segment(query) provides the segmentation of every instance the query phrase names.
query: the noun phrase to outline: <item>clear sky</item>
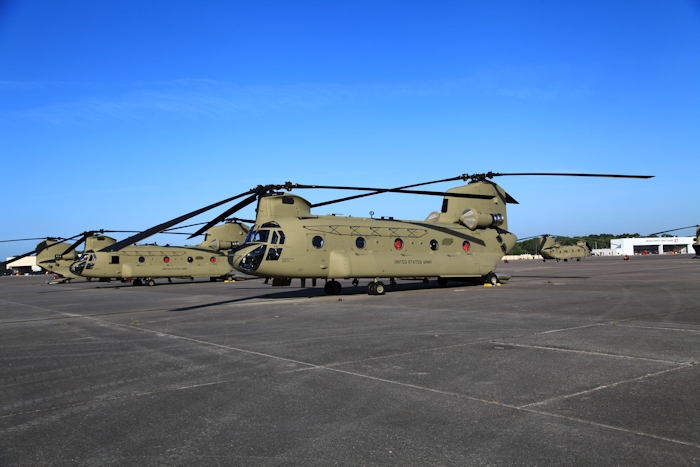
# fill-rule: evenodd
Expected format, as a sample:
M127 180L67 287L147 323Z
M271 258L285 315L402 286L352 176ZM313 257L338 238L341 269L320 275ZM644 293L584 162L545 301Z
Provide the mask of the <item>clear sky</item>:
M478 172L583 172L657 175L653 180L636 180L504 177L497 181L522 204L509 207L509 229L521 237L538 234L647 233L700 223L700 1L616 1L297 2L293 1L82 1L0 0L0 151L3 185L0 212L0 239L73 235L85 229L143 229L261 184L286 182L392 187ZM440 198L405 195L381 195L318 210L356 216L382 215L421 220L442 204ZM28 251L35 242L0 245L0 257ZM314 203L337 197L339 193L299 191ZM183 241L173 236L156 238L159 243ZM239 215L254 218L253 205ZM431 188L442 191L455 184L440 184ZM210 220L218 211L195 220Z

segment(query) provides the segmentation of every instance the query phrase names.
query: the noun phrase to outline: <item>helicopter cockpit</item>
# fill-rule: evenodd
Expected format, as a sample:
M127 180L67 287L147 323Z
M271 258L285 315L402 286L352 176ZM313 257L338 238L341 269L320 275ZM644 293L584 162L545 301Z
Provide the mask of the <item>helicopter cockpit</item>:
M245 256L240 263L241 268L249 272L255 271L260 265L264 257L266 261L275 261L279 260L283 249L280 245L284 245L286 238L278 223L273 221L265 223L260 226L255 225L250 230L242 246L248 246L252 244L262 244Z
M80 275L86 269L92 269L97 259L97 255L90 253L83 253L78 259L77 261L70 266L70 270L73 274Z

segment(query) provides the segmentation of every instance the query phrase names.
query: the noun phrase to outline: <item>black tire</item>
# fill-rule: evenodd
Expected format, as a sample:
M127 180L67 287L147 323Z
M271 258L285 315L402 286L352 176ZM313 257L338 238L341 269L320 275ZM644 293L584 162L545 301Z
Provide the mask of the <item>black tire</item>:
M368 293L368 295L375 295L375 282L370 282L367 287Z
M437 281L439 285L443 287L447 285L449 281L447 278L439 277L438 277Z
M217 280L217 278L215 277L210 277L210 282L216 282Z
M384 295L385 293L385 285L382 283L384 282L376 282L374 285L374 294L377 295Z
M151 286L149 287L155 286L155 281L153 279L149 279L148 281L147 279L146 285Z
M141 286L143 284L142 280L137 278L133 280L133 285L136 286Z
M325 283L324 290L328 295L337 295L341 293L342 287L340 283L337 281L333 280Z
M486 283L491 285L493 286L497 286L499 282L497 275L495 273L491 272L485 277Z

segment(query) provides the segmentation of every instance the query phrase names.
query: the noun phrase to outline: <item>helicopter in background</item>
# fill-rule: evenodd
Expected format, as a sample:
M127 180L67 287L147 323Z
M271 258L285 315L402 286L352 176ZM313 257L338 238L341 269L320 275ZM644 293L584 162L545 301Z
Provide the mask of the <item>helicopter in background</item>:
M100 230L83 232L72 237L67 238L57 237L46 237L10 240L6 240L2 242L9 242L35 240L43 240L32 250L7 260L4 264L9 264L36 253L36 265L46 271L55 275L55 278L48 283L50 284L68 283L72 280L81 277L70 271L70 265L79 257L76 248L84 242L87 249L101 248L117 241L113 238L103 235L104 232L112 232L131 233L135 231L110 231ZM70 243L68 242L82 236L84 238L78 242Z
M213 281L221 279L233 279L232 268L227 262L226 251L242 243L248 231L248 226L239 222L235 219L231 219L220 225L211 227L204 232L205 238L199 245L190 247L146 245L132 246L98 263L98 251L117 242L114 238L104 235L105 232L127 232L132 233L136 231L87 231L69 238L21 239L22 240L44 240L37 245L36 249L11 259L8 263L36 253L36 265L57 276L48 284L68 283L72 280L82 277L89 281L96 278L103 282L118 279L138 285L155 285L155 278L163 277L169 280L174 277L181 278L208 277ZM191 235L187 233L174 232L170 229L162 233L170 234ZM77 254L77 248L84 243L85 247L82 254ZM185 265L178 265L181 258L188 260ZM82 237L74 243L67 242Z
M563 245L555 240L556 236L545 234L544 235L528 237L520 240L520 242L534 238L542 237L537 249L542 258L545 263L547 259L559 261L563 259L566 263L569 259L579 261L583 258L591 256L592 249L589 243L585 241L579 241L574 245Z
M106 243L98 245L94 243L79 257L74 259L69 268L71 274L88 278L98 278L102 281L107 281L113 278L126 282L130 281L136 286L144 285L154 286L156 278L182 278L209 277L211 281L243 278L239 276L234 276L232 268L227 259L227 251L241 244L248 233L248 226L232 219L221 225L209 227L204 233L206 238L197 246L176 246L138 245L130 246L108 254L101 251L118 242L110 238Z
M693 248L696 254L692 259L700 259L700 225L693 225L695 226L690 226L679 228L658 232L649 235L656 235L663 234L676 231L689 229L694 228L696 229L696 235L695 233Z
M439 285L446 285L449 280L479 280L489 285L497 285L500 281L494 270L502 258L515 244L517 237L508 230L506 204L518 204L505 190L489 179L499 176L521 176L526 175L631 178L649 178L653 176L590 174L527 173L503 174L490 172L486 174L464 175L392 189L293 184L263 185L158 225L103 249L106 253L115 252L147 237L209 210L240 198L245 198L203 227L211 225L257 201L256 220L243 245L229 252L229 260L233 267L244 273L273 279L273 285L290 285L292 278L300 278L304 287L305 279L326 279L324 289L329 296L341 293L339 278L354 278L353 284L357 285L360 278L371 279L366 288L370 295L384 295L386 286L378 279L387 277L392 285L396 278L428 279L437 276ZM423 221L397 220L391 217L381 219L311 214L311 208L386 192L438 196L444 197L441 211L432 213ZM299 196L286 193L294 189L331 189L364 191L369 193L313 204ZM466 185L439 192L408 189L419 186L456 180L469 181Z

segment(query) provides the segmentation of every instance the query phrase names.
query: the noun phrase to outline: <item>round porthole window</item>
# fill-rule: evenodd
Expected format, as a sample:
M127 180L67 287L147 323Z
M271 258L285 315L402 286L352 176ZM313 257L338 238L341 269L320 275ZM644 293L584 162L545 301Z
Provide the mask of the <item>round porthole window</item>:
M432 239L429 244L431 250L435 251L438 250L439 246L438 240Z
M210 259L211 264L212 263L215 263L216 261L216 257L212 256Z
M142 256L141 255L138 259L139 262L142 263L145 261L145 258Z
M166 256L166 257L163 258L163 260L165 263L169 263L170 259L170 258Z
M364 238L362 237L358 237L356 240L356 247L359 249L364 249L366 245L366 242Z
M193 262L193 258L192 257L188 257L187 260L190 264L191 263Z
M404 245L404 243L402 239L398 238L394 240L394 245L397 250L402 250Z
M312 240L312 244L315 248L319 249L323 247L324 243L324 241L322 237L320 236L314 236Z
M470 251L471 245L470 247L470 242L465 240L463 243L463 250L466 252Z

